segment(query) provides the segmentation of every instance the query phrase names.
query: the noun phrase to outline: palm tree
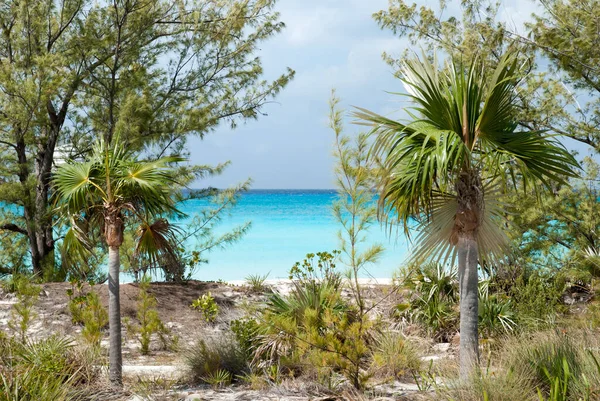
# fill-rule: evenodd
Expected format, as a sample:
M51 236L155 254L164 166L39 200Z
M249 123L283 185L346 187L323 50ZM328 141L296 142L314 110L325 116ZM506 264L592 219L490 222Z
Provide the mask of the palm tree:
M413 261L434 260L453 263L458 257L460 306L460 372L462 380L469 378L478 364L478 263L488 263L504 255L508 241L499 224L503 209L496 196L510 185L522 185L526 188L548 188L552 182L565 183L566 177L574 176L578 167L576 160L556 139L539 131L521 129L517 120L517 90L520 72L516 55L507 54L499 63L493 74L486 74L482 63L475 61L469 67L454 61L448 62L446 68L439 69L437 59L415 57L404 61L400 71L407 95L415 105L407 110L410 120L402 123L360 108L354 113L360 124L371 126L375 137L371 153L382 162L378 208L379 216L390 227L399 224L407 235L418 224Z
M133 154L125 149L116 139L111 147L101 140L94 148L88 161L62 165L57 169L54 179L57 201L71 222L71 227L65 237L65 241L70 241L69 248L83 253L91 248L88 234L95 228L101 230L102 236L108 247L109 323L110 346L109 353L109 376L112 383L117 386L122 386L121 327L119 291L119 274L120 270L119 249L122 244L126 220L129 218L141 223L137 233L137 252L146 252L151 259L156 259L165 254L173 254L172 228L165 219L160 218L150 225L149 220L168 214L182 215L175 207L175 202L172 195L176 186L172 164L184 160L177 157L168 157L153 161L145 162L136 161Z

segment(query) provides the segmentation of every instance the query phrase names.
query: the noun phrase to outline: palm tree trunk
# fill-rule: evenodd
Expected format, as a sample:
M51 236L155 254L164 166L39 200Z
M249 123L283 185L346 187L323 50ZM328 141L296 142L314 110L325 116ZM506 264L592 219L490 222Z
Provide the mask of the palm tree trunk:
M460 297L460 351L459 355L460 365L460 378L464 381L471 379L473 374L479 363L478 342L478 248L476 236L466 234L459 237L458 242L459 285Z
M463 382L473 378L474 373L479 366L478 339L478 246L477 235L481 221L483 202L483 193L481 179L478 171L466 170L461 173L456 185L458 206L454 230L458 255L460 303L460 348L459 352L460 378Z
M120 270L119 253L119 246L109 246L109 277L108 281L109 289L109 336L110 340L109 353L109 378L112 384L117 387L122 387L122 362L121 339L120 297L119 288L119 274Z

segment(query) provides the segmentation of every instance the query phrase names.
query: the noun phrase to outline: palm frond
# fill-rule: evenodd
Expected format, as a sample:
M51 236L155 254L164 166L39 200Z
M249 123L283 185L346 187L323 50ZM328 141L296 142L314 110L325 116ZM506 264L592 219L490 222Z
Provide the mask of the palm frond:
M144 222L140 225L136 233L136 243L135 256L138 257L141 255L147 256L151 264L155 266L162 264L169 266L179 263L176 246L177 242L177 235L179 231L176 226L172 225L165 219L160 219L151 224Z
M106 195L102 187L100 172L94 162L90 162L67 164L61 166L55 174L54 179L55 186L59 202L63 203L68 208L70 212L74 212L84 210L89 204L90 198L97 197L105 197Z
M452 238L458 204L456 198L453 194L437 193L434 199L431 213L425 219L420 221L416 228L418 234L414 242L414 247L411 257L411 263L417 263L425 261L454 265L457 255L457 249ZM502 218L502 214L505 210L505 206L499 200L501 193L497 183L488 182L484 187L484 207L481 224L477 234L478 249L481 260L493 262L503 257L508 249L509 241L505 232L500 228L498 223Z

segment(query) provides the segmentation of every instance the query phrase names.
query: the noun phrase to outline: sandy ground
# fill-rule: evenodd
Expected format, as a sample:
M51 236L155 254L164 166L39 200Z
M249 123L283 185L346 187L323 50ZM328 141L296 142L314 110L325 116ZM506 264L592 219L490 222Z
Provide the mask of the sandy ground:
M223 283L190 281L181 284L165 283L153 283L149 292L156 297L159 316L163 322L179 340L179 348L184 350L200 338L219 335L228 329L229 322L244 315L242 307L245 303L259 303L265 301L265 295L253 292L241 282ZM123 395L123 400L213 400L217 401L236 400L331 400L336 399L357 400L361 399L350 395L329 398L317 395L310 396L306 389L273 388L268 391L252 391L239 386L216 391L207 386L191 388L176 385L186 374L180 353L161 349L159 341L153 341L150 355L140 355L138 341L127 333L124 326L123 331L124 345L123 349L124 377L132 391L139 393L140 383L161 384L175 389L166 389L159 394ZM70 283L50 283L42 285L42 292L34 309L35 316L27 334L32 340L52 335L67 336L77 340L82 328L72 324L69 310L67 290L71 288ZM386 315L392 307L402 299L402 295L392 292L389 280L363 280L367 300L383 299L375 309L375 313ZM389 400L416 400L416 385L409 383L394 383L386 386L380 386L370 399ZM191 309L190 305L196 299L209 291L219 305L220 312L215 323L204 322L200 313ZM121 284L121 316L136 322L137 297L139 289L137 284ZM5 332L10 332L8 324L16 296L0 291L0 328ZM274 290L284 293L290 290L290 282L285 280L273 280L266 283ZM107 285L96 285L96 289L104 306L108 305ZM108 332L104 331L102 346L108 347Z

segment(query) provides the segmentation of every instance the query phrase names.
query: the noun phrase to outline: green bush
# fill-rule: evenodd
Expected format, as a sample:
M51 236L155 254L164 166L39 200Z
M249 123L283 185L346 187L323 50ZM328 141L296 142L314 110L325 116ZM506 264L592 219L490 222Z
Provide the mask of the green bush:
M422 325L430 336L437 341L448 342L458 329L458 293L457 268L449 268L440 264L427 264L420 266L412 266L403 274L400 280L402 285L414 292L413 298L407 303L398 304L396 308L398 315L407 317L411 321Z
M71 281L72 288L68 289L67 293L69 300L68 304L71 315L72 323L83 325L82 332L82 336L87 343L93 346L99 346L102 336L102 329L108 326L108 312L101 303L98 293L94 289L94 284L90 282L90 290L86 293L83 289L83 282L79 281Z
M502 334L508 334L514 331L517 325L516 320L516 315L513 310L513 305L510 299L497 295L484 295L480 294L479 303L479 329L480 335L489 338L495 337Z
M193 302L191 306L192 308L201 312L203 317L206 321L211 323L215 321L217 316L219 312L219 308L213 296L212 296L210 292L204 294Z
M30 277L21 275L17 275L12 278L10 286L13 289L17 296L17 303L14 304L11 313L11 317L8 323L9 327L17 334L22 341L26 340L27 331L35 315L33 308L38 299L41 287L33 283Z
M185 361L193 380L204 382L211 384L212 379L222 376L222 372L228 372L231 379L249 372L249 368L244 353L240 348L234 339L229 336L222 336L218 338L212 338L205 340L198 340L192 347L188 349L184 355Z
M97 379L99 372L95 365L98 361L88 357L70 341L53 336L36 342L18 342L12 339L4 339L0 341L0 354L2 369L0 369L0 401L60 401L70 399L69 392L74 386L92 383Z
M270 288L265 284L269 274L269 273L262 275L258 274L254 274L248 275L245 279L246 283L252 292L261 293L266 291Z
M178 337L171 335L170 331L163 323L160 318L156 308L157 304L157 300L149 291L151 282L149 276L144 275L139 283L139 292L137 298L137 311L136 315L138 324L133 324L128 318L125 322L128 334L135 337L139 341L141 354L146 355L150 353L150 346L153 335L157 335L164 349L177 349Z
M590 333L564 333L557 331L536 333L535 335L521 336L507 341L503 346L507 351L505 366L518 376L527 379L532 387L539 389L545 395L553 394L558 397L556 386L567 389L568 399L579 400L592 400L600 398L600 366L597 362L597 348L591 341Z
M260 327L257 321L252 318L243 318L231 321L230 328L233 333L238 344L246 359L250 362L254 359L254 355L259 343Z
M396 332L385 332L376 336L374 344L371 367L376 375L380 377L394 379L409 375L410 373L420 371L421 367L421 360L416 347L412 344L402 335Z
M562 312L562 297L564 289L564 284L551 275L534 272L529 273L523 272L517 279L508 294L512 300L518 320L523 328L538 329L548 326L548 323L553 321L556 314Z
M303 263L296 263L289 274L293 279L293 287L288 295L274 293L268 298L266 307L258 320L263 331L259 338L259 342L254 359L261 361L260 366L277 378L282 374L295 375L303 374L315 377L320 383L334 389L342 374L355 388L362 388L369 376L368 368L369 344L374 324L366 315L361 315L357 307L346 302L341 295L342 278L334 270L334 254L324 253L315 254L309 254Z

